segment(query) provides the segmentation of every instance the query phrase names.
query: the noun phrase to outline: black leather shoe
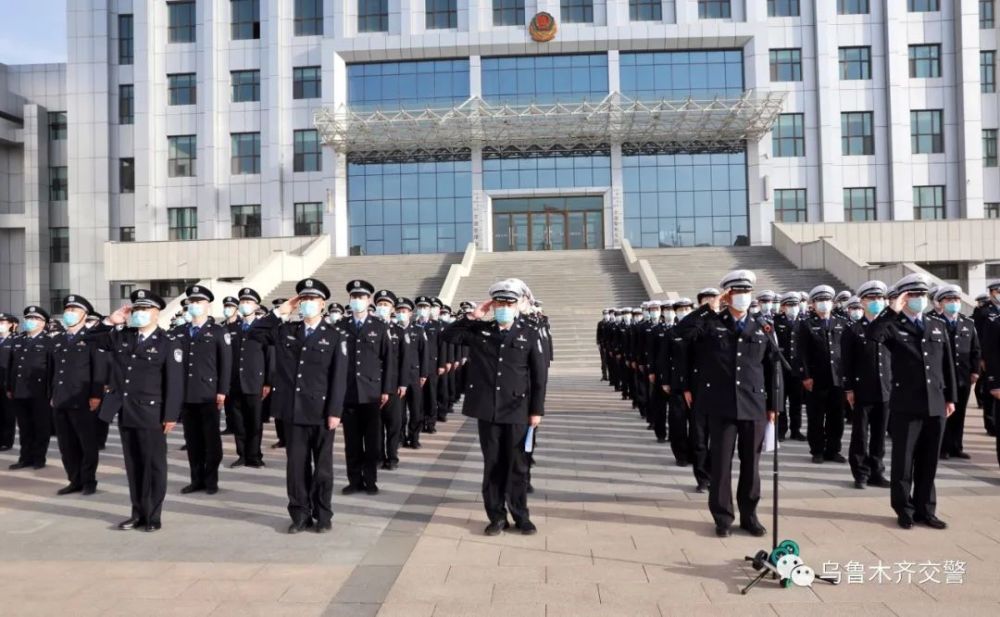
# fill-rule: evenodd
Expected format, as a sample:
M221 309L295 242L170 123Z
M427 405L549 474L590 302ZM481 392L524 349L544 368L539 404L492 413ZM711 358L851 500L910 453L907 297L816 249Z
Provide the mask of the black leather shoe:
M823 457L825 461L828 461L838 463L845 463L847 462L845 457L838 453L830 455L827 455Z
M526 488L526 492L529 494L533 494L534 492L534 488L532 484L528 483Z
M217 494L219 490L217 486L212 486L214 487L208 487L205 489L205 493L209 495L213 495Z
M327 533L332 531L332 523L328 520L327 522L317 523L314 528L315 532L320 534Z
M695 492L700 493L705 493L708 488L709 488L708 484L703 482L699 482L695 488Z
M485 535L490 536L495 536L500 535L501 532L510 528L509 522L505 520L503 521L496 521L492 522L486 527L484 531Z
M447 423L447 418L448 417L439 415L437 418L437 421L441 423Z
M32 469L36 470L40 470L45 468L46 467L46 463L42 462L43 463L37 463L33 465L32 464Z
M162 528L162 524L159 522L152 522L146 524L144 528L144 532L154 532L158 531Z
M905 529L911 529L913 525L913 521L911 517L905 514L897 515L897 523L900 528Z
M746 522L741 522L740 528L746 531L755 537L761 537L765 535L767 531L765 527L757 520L753 520Z
M243 466L247 465L246 464L245 460L241 457L237 458L234 462L229 465L230 468L235 468Z
M83 487L81 491L81 495L87 496L92 495L96 493L96 486L92 485L88 485Z
M942 530L947 528L947 524L945 522L933 515L930 515L922 517L915 517L913 521L934 529Z
M428 427L430 428L425 428L424 432L430 434L436 434L437 432L436 428L434 427Z
M413 441L411 445L411 449L417 450L422 449L422 444L418 441Z
M524 535L533 535L537 533L537 528L534 523L529 520L525 520L515 524L515 527Z
M271 445L272 450L273 449L278 449L283 448L285 447L285 443L283 441L279 441Z
M811 459L813 464L822 464L824 461L824 457L821 455L813 455Z
M379 494L379 489L376 484L372 484L365 487L364 490L367 495L373 496Z
M800 432L793 432L791 435L791 439L797 441L807 441L807 437Z
M180 490L181 494L188 494L200 491L205 490L205 486L198 484L188 484Z
M728 526L716 526L715 533L717 537L731 537L731 528Z
M389 461L387 469L391 471L398 469L399 463L394 461Z
M889 488L890 484L889 480L881 476L874 476L868 479L867 484L870 486L882 488Z
M8 470L18 470L26 468L30 466L29 464L19 461L8 466Z
M389 470L390 468L390 462L388 461L383 461L381 465L381 469L385 470Z
M666 438L658 437L657 439L657 443L666 443L667 439Z
M865 489L867 485L867 484L866 480L858 479L854 481L854 488L857 489Z
M351 495L361 491L362 487L354 485L348 485L343 487L341 491L343 495Z
M312 526L312 522L311 519L306 521L294 522L288 527L287 533L292 535L300 533L304 531Z
M130 518L118 524L118 530L131 530L146 526L145 524L141 519L135 518Z
M0 445L0 452L3 452L8 451L12 449L12 446L10 445Z
M75 485L71 484L62 488L57 491L57 495L66 495L76 493L82 491L82 487Z
M964 459L962 460L967 460L971 459L971 456L967 453L963 452L953 453L952 456L953 458Z

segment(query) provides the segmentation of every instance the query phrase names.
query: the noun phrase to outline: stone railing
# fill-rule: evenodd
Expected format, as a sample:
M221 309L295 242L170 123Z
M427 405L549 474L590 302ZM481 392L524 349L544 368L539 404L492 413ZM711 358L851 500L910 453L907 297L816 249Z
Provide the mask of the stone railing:
M630 272L638 274L641 280L649 298L659 300L677 300L680 296L674 291L664 291L661 286L655 273L647 260L638 258L633 248L627 239L621 238L621 251L627 267Z
M461 279L469 275L474 264L478 249L475 243L469 243L466 248L461 262L457 264L453 264L449 267L449 271L438 295L444 304L451 304L458 289Z

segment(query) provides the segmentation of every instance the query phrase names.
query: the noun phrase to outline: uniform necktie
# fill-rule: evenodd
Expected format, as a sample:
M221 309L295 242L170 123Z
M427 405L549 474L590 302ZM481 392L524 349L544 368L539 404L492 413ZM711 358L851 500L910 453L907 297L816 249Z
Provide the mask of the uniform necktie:
M736 332L738 335L743 333L744 328L745 324L745 320L740 319L735 322Z
M924 326L923 322L921 318L918 317L914 319L914 324L917 329L920 333L924 333Z
M310 327L306 327L305 330L305 338L309 338L312 334L314 330L314 329Z
M200 326L192 326L191 329L191 338L196 337L200 330Z
M359 320L355 320L355 328L357 332L360 332L363 326L363 322Z
M243 322L242 326L242 330L244 333L248 332L250 328L250 324L247 322Z

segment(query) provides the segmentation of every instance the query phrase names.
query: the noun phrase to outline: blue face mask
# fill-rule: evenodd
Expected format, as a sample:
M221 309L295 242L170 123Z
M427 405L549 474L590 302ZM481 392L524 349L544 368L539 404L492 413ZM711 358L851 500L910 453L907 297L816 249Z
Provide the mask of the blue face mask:
M922 296L918 297L910 297L907 301L907 305L910 310L915 313L921 313L927 308L928 300L926 296Z
M509 324L513 322L517 315L517 309L514 307L500 306L493 311L497 322L501 324Z
M236 312L236 308L231 306L226 306L228 307L224 307L223 313L224 315L227 319L232 317L235 313Z
M205 309L203 305L196 303L192 303L188 305L188 313L193 317L199 317L205 314Z
M397 312L396 315L396 320L399 324L404 326L408 324L410 317L409 313Z
M878 314L882 312L885 307L885 301L877 299L875 300L871 300L867 302L866 307L869 314Z
M30 332L36 328L36 324L37 320L31 319L25 319L21 324L20 328L22 332Z
M954 315L958 314L961 308L961 302L957 301L952 301L944 304L944 311L950 315Z
M376 306L376 313L382 320L388 321L391 316L392 308L388 306Z
M239 313L243 316L248 316L256 312L256 305L249 303L241 303L238 308Z
M366 311L368 307L368 300L365 298L351 298L349 304L349 305L353 313L362 313Z
M300 317L306 319L315 317L320 314L320 309L319 302L314 300L308 300L300 302L298 309Z
M61 321L66 328L71 328L80 323L81 317L77 314L73 312L64 312L61 316Z
M136 328L142 328L148 326L152 320L149 311L143 310L141 311L134 311L130 313L129 320L129 326Z

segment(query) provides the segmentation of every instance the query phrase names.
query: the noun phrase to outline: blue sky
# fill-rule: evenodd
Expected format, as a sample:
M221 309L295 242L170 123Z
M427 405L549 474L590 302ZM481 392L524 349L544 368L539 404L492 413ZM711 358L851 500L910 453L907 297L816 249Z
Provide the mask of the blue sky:
M58 62L66 62L66 0L0 0L0 63L15 64Z

